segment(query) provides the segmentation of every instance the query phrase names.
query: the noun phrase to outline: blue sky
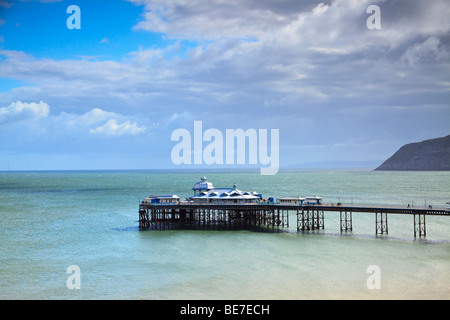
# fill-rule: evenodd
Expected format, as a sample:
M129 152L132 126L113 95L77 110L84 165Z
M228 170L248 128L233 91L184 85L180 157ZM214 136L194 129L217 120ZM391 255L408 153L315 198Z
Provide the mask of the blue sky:
M0 170L77 169L146 169L175 167L170 157L174 144L169 137L176 128L184 128L192 132L194 120L202 120L204 129L280 129L280 166L324 161L382 161L404 144L449 134L450 112L450 5L448 1L364 0L294 1L243 0L239 1L198 0L58 1L47 0L23 1L0 0ZM367 6L377 4L381 11L381 30L370 30L366 28ZM66 25L69 15L66 10L72 4L81 8L81 30L69 30Z
M2 27L3 43L3 49L24 51L38 58L67 59L76 59L82 57L96 57L96 59L106 59L119 60L130 51L136 50L140 47L165 46L167 41L162 39L163 34L133 30L133 28L142 18L143 7L124 1L84 0L86 1L30 1L26 2L18 1L9 1L12 5L8 8L2 8L2 17L5 22ZM68 6L73 4L79 6L81 10L82 29L78 30L69 30L66 26L66 22L70 15L66 13Z

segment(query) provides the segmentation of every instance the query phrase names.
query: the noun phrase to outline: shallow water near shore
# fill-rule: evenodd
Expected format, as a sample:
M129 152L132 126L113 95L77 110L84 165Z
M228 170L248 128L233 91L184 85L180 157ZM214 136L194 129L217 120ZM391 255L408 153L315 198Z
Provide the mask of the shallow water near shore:
M338 213L325 213L325 229L312 232L297 232L295 213L289 215L290 226L278 232L192 230L138 231L138 201L151 194L178 194L182 199L192 195L192 186L204 175L217 187L226 187L236 183L240 190L257 191L268 197L319 195L328 203L381 204L385 205L444 206L450 199L450 172L377 172L366 170L289 170L273 176L261 176L258 172L143 171L0 172L0 284L0 298L5 299L450 299L450 217L426 217L427 237L414 239L412 216L389 215L389 234L375 236L375 215L367 213L353 213L353 232L340 233ZM71 264L80 267L80 289L68 289L66 282L70 275L66 271ZM381 288L370 290L367 285L368 266L379 266Z

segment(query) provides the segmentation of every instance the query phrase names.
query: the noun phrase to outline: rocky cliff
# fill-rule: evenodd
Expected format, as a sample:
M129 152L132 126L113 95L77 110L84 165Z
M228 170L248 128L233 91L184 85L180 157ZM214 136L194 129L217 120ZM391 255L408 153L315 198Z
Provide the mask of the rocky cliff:
M450 135L445 137L427 140L420 142L412 143L402 146L398 151L375 170L421 170L425 171L432 170L450 170Z

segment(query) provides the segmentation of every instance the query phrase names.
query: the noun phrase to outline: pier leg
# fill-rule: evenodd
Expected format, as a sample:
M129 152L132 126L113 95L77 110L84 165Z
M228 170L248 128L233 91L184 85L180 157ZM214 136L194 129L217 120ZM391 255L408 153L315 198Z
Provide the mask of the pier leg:
M319 210L319 208L317 208L317 210L315 212L315 223L313 226L314 229L324 229L324 212L323 210ZM314 210L313 212L313 217L314 215Z
M301 230L312 230L312 215L308 208L302 217L303 225L303 229Z
M139 211L139 228L140 230L144 230L149 228L149 220L148 209L146 210L143 209Z
M271 211L272 215L272 218L271 223L272 221L271 225L273 229L275 227L276 213L275 209Z
M289 227L289 211L287 210L282 210L282 225L280 226L285 227Z
M387 233L389 233L388 232L387 213L380 212L376 212L375 214L376 230L376 234L381 233L379 234Z
M420 213L418 214L414 214L414 237L417 237L417 234L419 237L426 236L426 229L425 214Z
M349 212L345 211L340 211L340 230L341 232L346 231L352 231L352 213L350 210Z
M305 211L303 207L300 212L298 209L297 214L297 231L303 230L302 231L308 230L307 229L307 225L305 217L307 217L308 213L306 212Z
M320 229L324 229L324 211L319 209L315 210L312 208L311 210L302 208L301 211L297 209L297 231L316 230Z

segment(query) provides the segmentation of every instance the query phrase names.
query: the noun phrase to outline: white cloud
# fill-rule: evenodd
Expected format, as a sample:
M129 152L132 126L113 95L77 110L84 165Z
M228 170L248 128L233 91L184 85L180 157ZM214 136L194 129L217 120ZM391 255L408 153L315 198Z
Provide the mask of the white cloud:
M86 136L87 132L91 136L117 136L136 135L144 133L148 130L145 125L138 125L137 121L132 121L130 117L118 113L105 111L99 108L95 108L83 114L69 113L64 112L57 116L53 116L53 126L62 126L62 128L68 135L78 134Z
M168 1L160 0L128 0L137 4L145 5L144 19L135 28L163 33L167 35L182 38L207 39L230 38L261 37L267 31L284 24L293 17L287 9L280 13L277 9L277 4L272 1L234 0L225 1L217 0L210 0L206 1L198 0L185 1L181 0ZM288 3L291 9L299 6L299 1Z
M117 117L121 117L120 115L113 112L108 112L103 110L99 108L95 108L91 110L82 115L75 114L71 114L73 123L78 125L81 123L85 124L83 125L91 126L97 124L100 122L104 122L113 118Z
M91 133L95 134L99 134L109 136L135 135L145 132L147 128L144 126L138 126L136 122L127 121L122 123L117 123L117 120L113 119L110 119L103 125L90 130Z
M165 128L172 130L179 128L183 128L187 126L191 126L193 122L193 121L197 120L193 114L187 111L182 111L184 112L178 113L176 112L169 117L166 121L164 125L165 125Z
M44 118L48 116L49 112L49 105L43 102L35 103L29 103L18 101L12 103L7 107L0 108L0 124L7 122L16 122L26 120L30 120Z
M431 37L420 43L416 43L409 47L400 59L409 65L413 65L419 62L430 62L443 61L447 60L450 56L449 52L449 48L441 45L440 40L436 37Z
M51 135L61 135L67 137L75 137L79 138L83 136L87 138L90 135L118 136L131 135L138 135L146 132L147 128L145 125L139 125L129 117L118 113L105 111L99 108L95 108L83 114L69 113L63 112L58 115L50 115L50 108L48 104L44 102L34 103L26 103L19 101L10 104L8 107L0 108L0 123L4 126L8 126L11 131L17 130L30 131L37 130L41 135L45 132ZM18 126L15 124L22 124L26 119L26 126L22 125Z
M350 53L375 48L392 50L417 38L417 36L429 37L435 34L445 37L450 30L450 7L447 0L436 0L431 2L418 0L411 1L399 0L340 0L308 1L286 0L282 1L264 0L206 0L175 0L171 1L159 0L127 0L134 3L145 6L143 18L134 28L160 33L173 38L196 40L250 39L258 41L263 41L266 45L285 50L303 50L308 47L325 48L332 48L338 53L344 52ZM366 21L369 16L366 11L369 5L379 5L381 9L382 28L371 33L366 26Z

